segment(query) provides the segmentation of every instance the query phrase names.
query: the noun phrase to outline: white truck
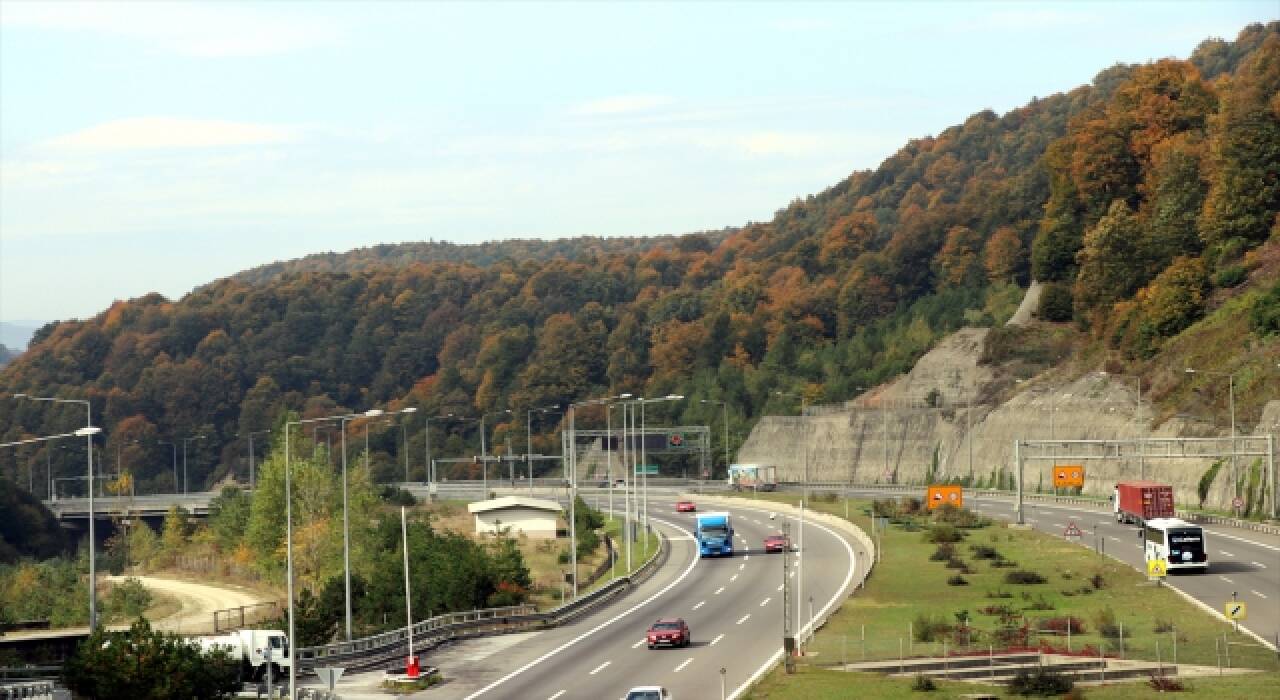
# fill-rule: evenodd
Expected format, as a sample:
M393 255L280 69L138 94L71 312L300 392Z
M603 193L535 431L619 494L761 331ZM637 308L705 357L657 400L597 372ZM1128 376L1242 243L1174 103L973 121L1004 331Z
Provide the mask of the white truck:
M288 670L291 665L290 647L285 633L278 630L245 629L219 636L201 637L195 639L203 652L207 653L217 649L225 649L233 660L238 660L241 666L243 679L257 682L269 676L274 679L280 679Z

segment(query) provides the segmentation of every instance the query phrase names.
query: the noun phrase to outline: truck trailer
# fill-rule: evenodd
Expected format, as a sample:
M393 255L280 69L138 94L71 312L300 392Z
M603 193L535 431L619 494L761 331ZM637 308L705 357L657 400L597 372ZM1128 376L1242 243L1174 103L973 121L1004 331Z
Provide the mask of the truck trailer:
M709 512L697 515L695 531L701 557L724 556L733 556L733 538L734 532L731 522L730 514L726 512Z
M1143 524L1147 521L1158 518L1172 518L1174 514L1174 500L1172 486L1151 481L1130 481L1116 483L1113 499L1113 511L1117 522Z
M728 484L734 491L775 491L777 487L777 466L754 464L733 464L729 466L728 477Z
M241 679L257 682L267 677L269 672L273 679L280 679L283 674L287 674L292 662L290 647L285 632L277 630L246 629L219 636L200 637L195 639L203 652L208 653L216 649L223 649L242 666Z

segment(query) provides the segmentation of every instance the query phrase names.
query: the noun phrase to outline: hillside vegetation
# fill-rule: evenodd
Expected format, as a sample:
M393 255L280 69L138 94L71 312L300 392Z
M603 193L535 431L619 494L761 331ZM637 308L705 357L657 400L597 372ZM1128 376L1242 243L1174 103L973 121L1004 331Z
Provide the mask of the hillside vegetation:
M727 401L731 433L742 433L763 413L795 412L801 404L843 400L909 368L937 339L964 325L994 325L1009 317L1032 274L1048 283L1039 316L1083 328L1109 363L1150 362L1192 326L1229 300L1247 322L1241 347L1272 346L1280 325L1276 270L1256 251L1276 233L1280 203L1280 23L1247 27L1234 42L1206 40L1189 59L1108 68L1088 86L1030 102L1002 116L985 110L935 136L913 140L880 165L781 209L772 220L718 233L585 247L523 241L472 249L431 244L388 246L283 264L212 283L175 302L153 295L117 303L93 319L49 325L37 332L30 350L0 373L0 390L89 397L107 432L107 449L136 470L141 489L172 488L169 447L157 441L204 435L187 446L192 484L209 484L231 466L244 475L245 444L235 436L267 428L287 408L315 417L371 407L418 406L422 412L406 425L410 456L425 453L422 416L499 414L487 420L494 451L524 451L526 410L627 391L648 396L679 392L691 400L649 408L653 423L717 423ZM5 436L55 431L71 422L73 408L0 401ZM435 457L475 453L476 423L432 419L430 440ZM371 426L376 479L392 478L402 470L401 430ZM537 415L533 451L557 453L556 416ZM1262 384L1245 384L1236 397L1256 414Z

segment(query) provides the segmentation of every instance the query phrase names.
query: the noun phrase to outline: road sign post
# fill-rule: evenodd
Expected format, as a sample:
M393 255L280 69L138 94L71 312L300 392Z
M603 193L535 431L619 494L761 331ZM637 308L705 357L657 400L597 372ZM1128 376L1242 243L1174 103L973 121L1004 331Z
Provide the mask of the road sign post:
M1149 559L1147 562L1147 572L1148 578L1156 580L1158 584L1163 578L1167 576L1167 562L1162 559Z
M336 683L341 677L345 671L345 667L317 667L315 671L320 679L327 687L330 692L334 692Z

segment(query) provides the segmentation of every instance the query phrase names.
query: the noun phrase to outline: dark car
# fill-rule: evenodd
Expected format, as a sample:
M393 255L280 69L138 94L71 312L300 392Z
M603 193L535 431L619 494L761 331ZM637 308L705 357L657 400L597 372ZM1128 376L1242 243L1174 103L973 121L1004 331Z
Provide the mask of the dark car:
M693 501L681 500L676 503L675 510L678 512L696 512L696 505Z
M646 639L649 650L661 645L677 647L687 647L690 643L691 639L689 627L683 618L663 618L654 622L647 632Z
M764 548L766 552L779 552L788 551L791 547L788 536L776 534L767 536L764 541Z

